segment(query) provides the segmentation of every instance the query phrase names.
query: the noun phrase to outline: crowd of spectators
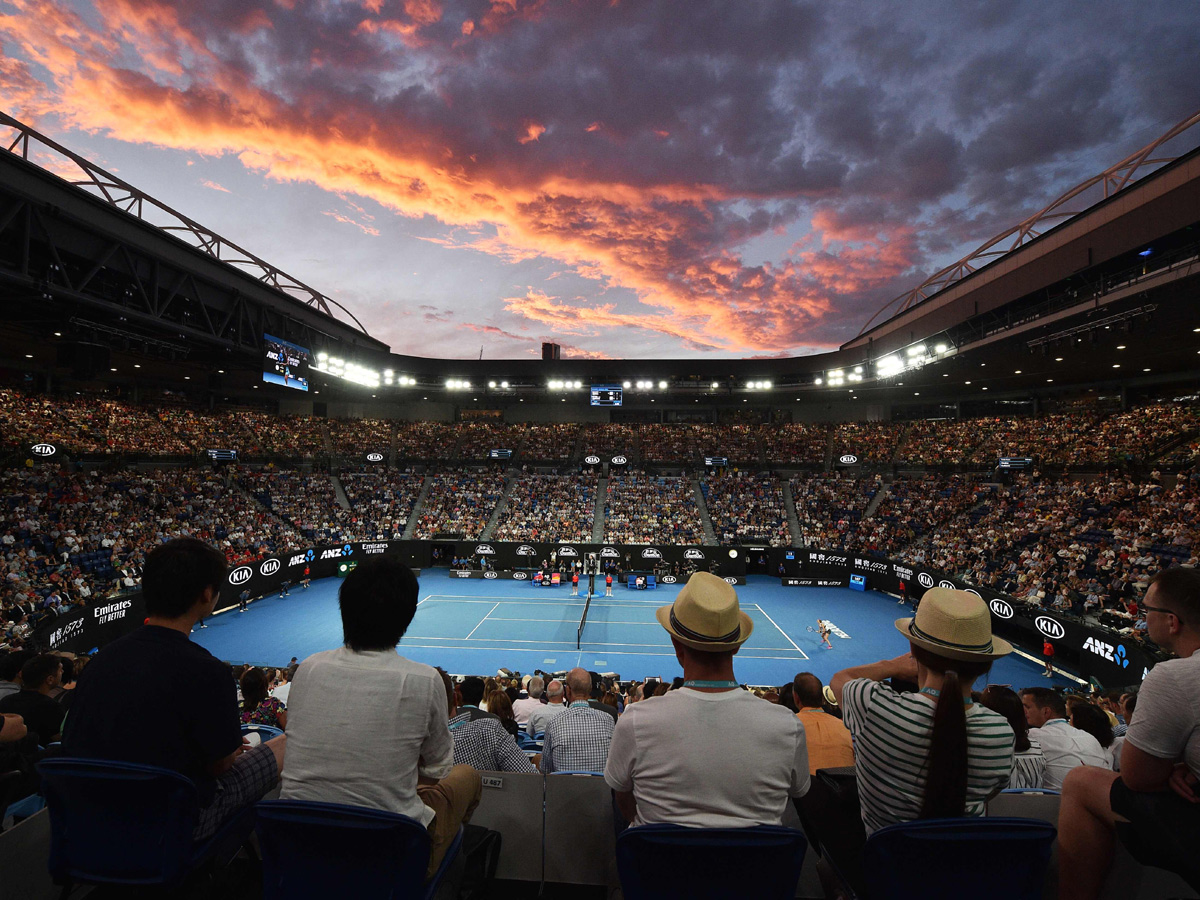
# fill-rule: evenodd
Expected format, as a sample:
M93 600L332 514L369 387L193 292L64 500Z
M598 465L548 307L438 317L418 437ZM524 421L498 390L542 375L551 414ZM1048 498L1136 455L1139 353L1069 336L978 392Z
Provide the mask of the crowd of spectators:
M775 477L767 475L729 473L721 476L704 478L701 482L703 493L715 536L720 543L762 542L774 546L785 546L791 543L783 488Z
M358 513L340 505L330 476L322 474L309 474L296 471L245 471L238 476L239 484L265 507L292 524L307 542L339 542L357 525Z
M331 419L327 420L331 446L334 453L345 456L362 455L374 452L382 454L386 458L393 447L393 422L389 420L365 418L355 419Z
M551 475L523 474L515 479L504 510L491 538L502 541L586 542L592 539L596 500L596 477L584 475Z
M579 433L579 425L573 424L530 424L522 426L524 435L520 451L521 458L528 460L543 460L550 461L567 459L575 454Z
M828 425L789 423L763 430L763 437L766 459L774 465L800 464L819 465L824 463L827 454L829 439L829 429Z
M833 431L833 451L836 459L848 453L857 456L860 462L881 463L890 463L895 452L899 433L896 424L881 422L851 422L836 425Z
M396 441L398 456L407 459L447 460L455 458L459 432L456 425L436 422L403 422L397 424Z
M519 448L524 434L524 426L516 424L505 424L501 422L484 422L462 423L458 425L459 439L456 456L465 460L480 460L488 458L489 451L496 449L504 449L515 451Z
M975 506L992 488L978 479L955 475L926 474L919 476L897 477L889 487L872 516L859 521L856 549L894 556L917 539L938 529L951 519Z
M381 540L402 538L423 484L423 477L407 473L388 472L342 474L340 480L352 509L357 517L357 523L350 534L342 536L347 540Z
M619 454L637 458L640 454L640 434L638 426L612 423L586 423L580 427L581 451L586 455L592 453L603 455Z
M463 471L439 473L428 477L429 491L419 513L413 538L419 540L431 539L440 534L460 534L463 539L474 540L480 537L505 489L506 479L500 474Z
M818 477L794 478L788 482L794 499L799 530L797 541L800 545L814 548L849 549L857 545L858 526L871 502L882 486L881 478Z
M700 443L700 437L695 427L687 425L664 426L652 424L638 425L638 437L642 450L642 458L647 461L658 462L674 462L695 463L704 450Z
M609 476L605 505L604 540L608 543L649 544L704 544L704 531L695 498L691 479L640 474Z

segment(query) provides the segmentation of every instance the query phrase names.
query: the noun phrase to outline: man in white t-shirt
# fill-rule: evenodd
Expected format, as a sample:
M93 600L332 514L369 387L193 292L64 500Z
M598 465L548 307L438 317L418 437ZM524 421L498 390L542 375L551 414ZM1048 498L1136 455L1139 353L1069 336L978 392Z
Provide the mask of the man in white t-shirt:
M806 794L810 780L803 724L785 707L768 703L741 689L733 673L733 657L750 635L754 624L740 608L735 590L722 579L705 571L693 574L672 605L657 610L658 621L668 632L685 677L684 688L628 706L616 725L605 769L605 780L616 793L617 807L632 825L667 823L694 827L733 828L780 823L789 799Z
M531 713L542 706L541 699L544 687L544 680L539 676L534 676L529 679L527 686L528 696L514 701L512 705L515 719L518 724L523 727L527 725Z
M1028 738L1041 746L1046 763L1042 787L1059 791L1067 774L1078 766L1096 766L1111 768L1109 757L1093 735L1071 725L1067 719L1067 711L1062 695L1048 688L1038 687L1021 690L1021 697L1030 729Z
M418 581L409 568L391 557L369 557L345 578L338 595L346 646L312 655L297 668L288 699L288 761L281 799L312 800L381 809L409 816L426 825L432 839L428 875L435 871L461 824L469 819L481 797L481 776L469 765L454 765L445 688L436 669L398 656L396 647L416 612Z
M1130 724L1121 750L1119 774L1101 768L1083 767L1073 770L1063 784L1059 823L1060 869L1060 897L1066 900L1090 900L1101 894L1113 853L1114 835L1119 837L1133 856L1145 865L1164 868L1183 876L1194 890L1200 890L1200 864L1195 850L1200 844L1200 638L1200 572L1190 567L1173 567L1157 574L1140 605L1146 611L1150 639L1179 658L1158 663L1145 677L1138 695L1135 719Z

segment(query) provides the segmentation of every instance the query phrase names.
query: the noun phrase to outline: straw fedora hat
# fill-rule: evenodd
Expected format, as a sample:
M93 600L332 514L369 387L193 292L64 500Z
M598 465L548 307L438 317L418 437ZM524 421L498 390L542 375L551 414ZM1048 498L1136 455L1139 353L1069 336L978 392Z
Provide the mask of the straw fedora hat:
M693 574L678 594L673 604L659 608L655 613L659 623L678 641L694 649L706 652L721 652L738 649L751 636L753 624L749 616L741 612L735 589L718 576L702 571Z
M990 613L984 600L976 594L966 591L937 587L927 590L920 600L915 616L895 620L895 627L914 645L946 658L968 661L980 661L1002 657L1012 652L1012 644L992 634Z

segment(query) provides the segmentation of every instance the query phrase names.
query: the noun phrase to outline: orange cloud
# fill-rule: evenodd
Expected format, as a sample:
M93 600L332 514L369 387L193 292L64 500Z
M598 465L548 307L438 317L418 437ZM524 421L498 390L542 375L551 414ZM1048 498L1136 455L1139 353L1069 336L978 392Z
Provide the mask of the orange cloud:
M380 232L377 228L357 221L349 217L335 211L322 211L322 215L330 217L341 223L352 225L360 230L365 234L372 236L379 236Z
M228 189L215 182L208 180L204 180L200 183L205 187L214 190L227 193L231 193Z
M536 141L545 133L546 127L540 123L530 122L525 125L524 134L518 139L518 143L525 144Z

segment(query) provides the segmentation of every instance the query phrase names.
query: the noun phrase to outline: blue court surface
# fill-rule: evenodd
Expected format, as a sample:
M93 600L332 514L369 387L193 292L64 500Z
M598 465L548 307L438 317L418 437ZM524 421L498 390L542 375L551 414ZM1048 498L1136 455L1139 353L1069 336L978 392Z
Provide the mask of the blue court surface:
M422 571L418 612L398 648L401 655L460 674L492 675L501 667L528 673L535 670L560 671L579 666L595 671L619 673L623 679L670 678L682 674L667 635L655 619L655 608L671 603L680 587L666 585L652 591L634 591L615 584L613 597L593 596L582 638L582 649L576 650L576 633L585 598L571 598L569 584L548 589L517 581L451 579L445 569ZM782 587L776 578L750 575L749 584L737 588L741 606L754 622L754 633L734 659L738 679L754 685L781 685L802 671L812 671L826 682L839 669L904 654L909 646L893 626L894 619L912 612L887 595L839 588ZM295 586L286 597L269 596L252 602L245 614L233 609L212 617L192 638L222 660L277 665L340 645L342 634L336 594L342 580L331 578L314 582L307 591ZM1014 654L996 663L987 681L1018 686L1068 683L1061 677L1043 679L1041 663ZM823 649L818 634L807 630L820 617L833 623L832 650Z

